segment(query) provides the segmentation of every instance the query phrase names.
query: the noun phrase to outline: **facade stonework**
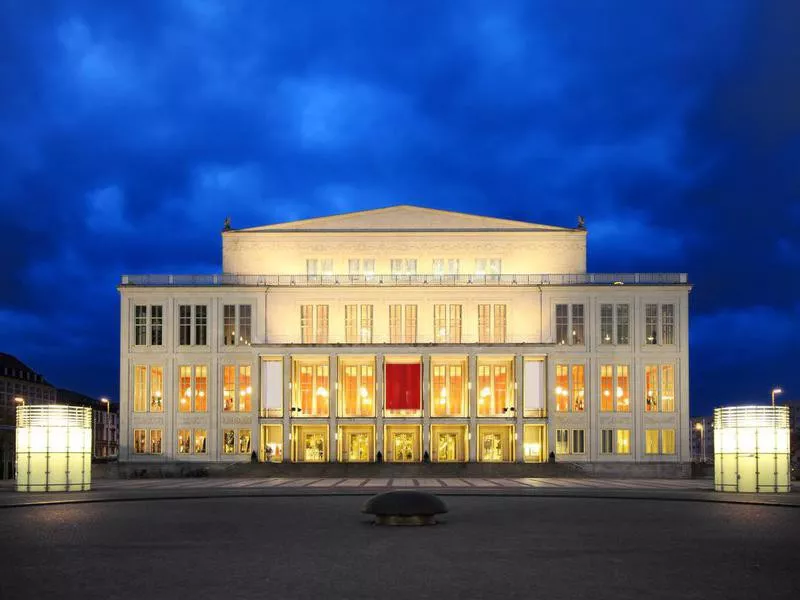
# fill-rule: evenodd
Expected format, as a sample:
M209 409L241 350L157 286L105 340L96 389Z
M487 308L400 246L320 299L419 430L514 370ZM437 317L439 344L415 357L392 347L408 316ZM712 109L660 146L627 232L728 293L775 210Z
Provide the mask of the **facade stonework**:
M688 394L688 284L685 274L592 274L586 272L586 231L403 206L223 233L223 274L203 276L123 276L121 295L120 459L127 461L249 461L254 451L259 460L307 462L541 462L549 460L598 463L687 463L691 457Z

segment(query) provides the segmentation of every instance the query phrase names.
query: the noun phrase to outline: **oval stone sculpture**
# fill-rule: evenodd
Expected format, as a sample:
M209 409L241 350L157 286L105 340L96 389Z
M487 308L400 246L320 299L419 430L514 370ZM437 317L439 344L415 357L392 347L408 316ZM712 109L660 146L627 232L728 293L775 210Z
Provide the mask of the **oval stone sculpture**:
M435 515L449 512L446 504L438 497L430 493L410 490L400 490L382 493L372 497L367 501L362 509L363 513L375 515L374 523L380 525L433 525L437 523Z

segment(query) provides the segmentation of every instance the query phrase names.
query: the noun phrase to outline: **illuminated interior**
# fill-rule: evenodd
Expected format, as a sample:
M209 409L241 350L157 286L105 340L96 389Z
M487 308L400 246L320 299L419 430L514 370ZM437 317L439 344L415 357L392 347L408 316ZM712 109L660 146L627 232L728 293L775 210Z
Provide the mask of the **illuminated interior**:
M293 364L293 377L292 384L293 394L292 417L327 417L329 413L329 403L330 383L328 357L317 359L294 359Z
M328 425L295 425L292 429L292 460L295 462L327 462L329 455L329 432Z
M362 358L341 357L339 361L339 408L338 415L344 417L373 417L375 413L375 362L374 357Z
M399 462L403 463L420 462L422 455L422 443L421 426L417 425L388 425L385 427L384 440L384 457L387 462Z
M514 428L512 425L478 425L478 460L481 462L514 462L514 457L515 439Z
M92 433L92 412L90 407L73 407L57 405L24 405L17 408L16 425L16 455L17 491L29 492L44 491L85 491L91 488Z
M479 359L477 365L477 410L478 416L514 416L513 363L512 358L488 359Z
M467 362L465 357L457 358L431 358L431 413L433 417L450 417L467 416L467 396L466 392L467 368Z
M528 462L535 463L544 462L545 458L547 444L546 429L545 425L537 425L524 424L523 458L524 462Z
M790 492L790 419L789 408L785 406L740 406L714 409L714 422L715 486L716 491L741 492Z
M223 411L250 412L252 404L252 386L251 365L224 365L223 370Z
M432 462L466 462L468 454L467 438L467 426L453 425L431 425L431 458Z
M265 462L274 462L278 463L283 462L283 429L282 425L261 425L261 443L262 443L260 459Z
M422 416L421 371L420 357L415 357L387 357L384 368L385 378L385 416L390 417Z
M341 462L373 462L375 453L375 428L371 425L352 425L348 426L340 426L337 433L338 443L338 460Z

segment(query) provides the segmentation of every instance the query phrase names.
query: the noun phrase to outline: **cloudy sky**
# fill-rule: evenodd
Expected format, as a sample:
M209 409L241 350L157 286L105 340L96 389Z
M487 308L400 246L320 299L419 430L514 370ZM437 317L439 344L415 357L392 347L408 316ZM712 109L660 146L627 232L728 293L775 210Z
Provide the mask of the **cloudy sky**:
M585 214L589 231L589 269L595 271L688 271L695 288L691 294L692 413L699 414L720 403L767 400L771 386L781 383L791 399L800 394L800 239L800 3L791 0L539 1L302 1L172 0L127 2L6 0L0 21L0 350L16 355L58 385L117 399L119 300L115 287L121 273L220 271L220 227L226 214L240 227L404 203L568 226Z

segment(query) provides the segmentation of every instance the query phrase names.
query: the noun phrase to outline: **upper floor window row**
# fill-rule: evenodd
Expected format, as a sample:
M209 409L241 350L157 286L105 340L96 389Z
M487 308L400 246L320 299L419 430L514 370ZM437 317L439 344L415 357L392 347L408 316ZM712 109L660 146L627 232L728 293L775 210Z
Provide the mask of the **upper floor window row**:
M179 345L183 346L194 345L200 345L204 346L208 344L207 337L208 323L207 319L208 313L208 307L205 305L179 305Z
M555 304L555 311L556 344L560 344L581 345L585 344L585 308L584 304Z
M462 260L458 258L443 258L433 258L429 272L426 267L420 268L418 258L390 258L389 263L389 272L393 275L415 275L420 272L438 275L459 275L462 271ZM333 258L311 258L306 260L306 275L311 276L331 276L338 273ZM347 274L352 275L360 275L371 276L377 274L375 258L348 258L347 263ZM492 276L502 274L502 260L498 258L476 258L474 262L474 274Z
M649 303L645 305L645 343L648 345L670 345L675 344L675 304L663 304Z
M226 305L223 306L223 344L227 346L240 345L250 345L252 340L252 305Z
M134 310L134 341L135 345L148 345L159 346L163 345L163 306L159 305L135 305Z
M604 304L600 304L600 343L607 345L628 345L630 340L630 304Z

